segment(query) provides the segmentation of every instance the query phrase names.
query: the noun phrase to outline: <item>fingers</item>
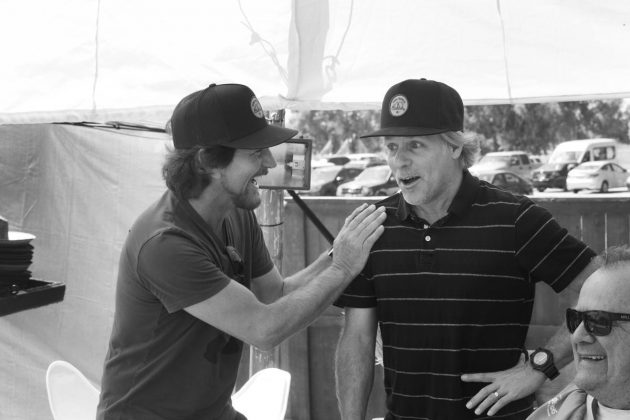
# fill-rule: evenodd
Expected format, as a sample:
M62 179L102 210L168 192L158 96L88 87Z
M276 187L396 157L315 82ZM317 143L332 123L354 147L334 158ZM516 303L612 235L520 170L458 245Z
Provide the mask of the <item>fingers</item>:
M354 209L350 215L345 218L345 221L344 226L349 224L349 223L355 219L355 217L368 208L368 204L367 203L363 203L358 207Z
M507 394L503 395L498 390L490 391L490 386L488 386L479 391L465 406L470 409L475 408L474 412L477 415L483 414L487 409L487 414L490 416L494 415L511 400L507 398Z
M461 380L465 382L493 382L496 378L496 376L494 372L492 373L478 373L464 374L461 376Z

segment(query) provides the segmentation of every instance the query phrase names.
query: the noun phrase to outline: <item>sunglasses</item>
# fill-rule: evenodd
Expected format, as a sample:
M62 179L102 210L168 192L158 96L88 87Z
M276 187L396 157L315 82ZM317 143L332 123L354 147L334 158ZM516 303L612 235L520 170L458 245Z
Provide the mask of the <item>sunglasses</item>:
M603 311L578 311L570 308L566 310L566 321L568 330L572 333L576 330L581 323L584 322L584 327L588 333L597 336L607 336L611 332L614 321L630 321L630 314L614 313Z
M239 277L240 281L243 279L244 265L243 260L237 249L232 246L226 246L226 251L229 259L232 266L232 270L235 276Z

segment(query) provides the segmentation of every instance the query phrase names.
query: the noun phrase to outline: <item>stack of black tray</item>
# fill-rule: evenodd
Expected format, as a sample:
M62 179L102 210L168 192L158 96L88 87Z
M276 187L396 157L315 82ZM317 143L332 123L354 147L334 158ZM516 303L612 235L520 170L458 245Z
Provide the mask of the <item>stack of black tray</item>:
M8 239L0 239L0 296L15 294L21 289L25 288L32 273L28 270L32 262L33 252L33 246L29 243L35 237L27 233L19 232L9 232Z
M36 307L63 300L65 292L65 285L58 283L53 283L31 278L30 266L33 258L33 247L30 243L35 237L31 234L20 232L8 232L8 239L0 239L0 316Z

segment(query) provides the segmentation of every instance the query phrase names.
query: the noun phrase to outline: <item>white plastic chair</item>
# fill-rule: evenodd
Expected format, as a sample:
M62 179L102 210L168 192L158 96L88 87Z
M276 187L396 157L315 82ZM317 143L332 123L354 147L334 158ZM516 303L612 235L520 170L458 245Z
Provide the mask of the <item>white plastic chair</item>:
M290 387L291 376L289 372L275 368L266 368L254 374L237 392L232 395L232 404L235 409L244 415L250 420L283 420L286 412Z
M46 373L46 383L49 406L53 415L54 420L94 420L96 417L96 413L100 392L78 369L71 364L65 361L58 360L52 362L49 366Z

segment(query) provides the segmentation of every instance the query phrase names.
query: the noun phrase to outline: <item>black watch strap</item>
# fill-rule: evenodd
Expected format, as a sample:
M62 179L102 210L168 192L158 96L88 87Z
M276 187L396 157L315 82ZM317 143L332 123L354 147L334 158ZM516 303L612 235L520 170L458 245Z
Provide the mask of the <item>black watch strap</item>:
M549 350L542 348L538 348L531 354L529 359L533 369L540 371L544 374L551 380L555 379L559 375L559 371L555 365L553 355Z

